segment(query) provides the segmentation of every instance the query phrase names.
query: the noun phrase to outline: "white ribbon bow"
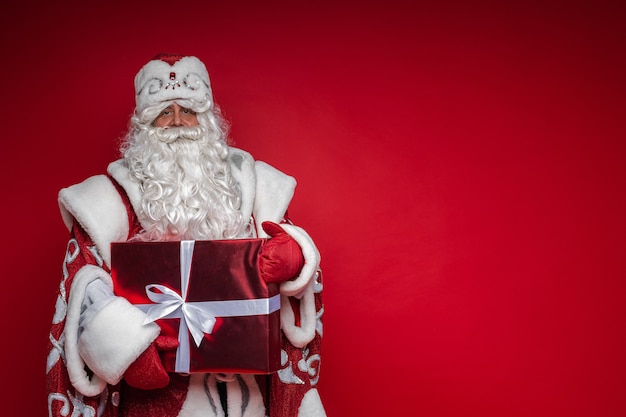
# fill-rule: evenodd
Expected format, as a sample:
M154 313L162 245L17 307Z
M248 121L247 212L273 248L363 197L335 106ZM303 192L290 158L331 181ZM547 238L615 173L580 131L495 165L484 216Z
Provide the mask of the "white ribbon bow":
M145 323L152 322L168 316L173 317L180 317L192 335L196 346L199 346L205 334L211 334L216 320L215 316L209 312L198 307L192 303L188 303L177 293L169 288L162 285L154 284L146 285L146 292L149 299L157 304L150 308L147 313ZM161 293L153 292L156 288ZM180 311L183 314L176 314Z

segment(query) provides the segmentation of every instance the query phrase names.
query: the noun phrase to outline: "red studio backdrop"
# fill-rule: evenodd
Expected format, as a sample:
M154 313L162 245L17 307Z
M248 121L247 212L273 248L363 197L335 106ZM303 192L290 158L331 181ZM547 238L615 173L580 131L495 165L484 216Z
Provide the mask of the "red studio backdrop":
M325 279L324 347L319 388L329 416L385 416L580 417L626 415L626 137L625 133L626 15L623 2L588 1L460 2L441 1L229 2L25 2L2 9L2 147L0 154L4 185L2 257L5 335L2 340L3 366L2 415L47 415L45 385L46 346L68 236L57 209L57 190L104 171L114 157L134 104L132 80L139 68L159 51L196 55L206 63L212 78L215 98L231 123L234 145L296 177L299 183L290 213L293 220L308 230L320 248Z

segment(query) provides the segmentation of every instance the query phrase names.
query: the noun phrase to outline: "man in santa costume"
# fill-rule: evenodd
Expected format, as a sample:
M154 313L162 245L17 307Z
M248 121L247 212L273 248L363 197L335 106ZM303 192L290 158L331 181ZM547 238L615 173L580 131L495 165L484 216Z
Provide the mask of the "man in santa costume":
M47 375L49 416L210 417L319 417L325 414L316 386L319 378L322 304L321 299L322 281L318 250L308 234L288 220L287 209L297 184L293 178L227 144L227 128L213 100L209 76L203 63L195 57L161 54L146 64L135 77L136 106L129 131L121 148L123 158L110 164L106 174L95 176L60 191L59 202L63 219L70 233L49 341ZM111 275L111 242L144 241L217 240L239 238L268 238L259 255L259 271L263 280L280 285L281 369L272 375L197 373L185 374L165 372L158 353L178 347L177 339L161 335L158 324L144 321L146 314L123 298L115 295Z

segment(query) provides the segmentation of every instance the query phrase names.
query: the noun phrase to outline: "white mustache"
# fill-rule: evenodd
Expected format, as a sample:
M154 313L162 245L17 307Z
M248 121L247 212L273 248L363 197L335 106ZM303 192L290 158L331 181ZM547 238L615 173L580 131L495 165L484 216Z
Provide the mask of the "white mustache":
M199 125L198 126L188 127L159 127L150 129L149 133L150 137L165 143L169 144L179 139L198 140L206 135L206 130L203 126Z

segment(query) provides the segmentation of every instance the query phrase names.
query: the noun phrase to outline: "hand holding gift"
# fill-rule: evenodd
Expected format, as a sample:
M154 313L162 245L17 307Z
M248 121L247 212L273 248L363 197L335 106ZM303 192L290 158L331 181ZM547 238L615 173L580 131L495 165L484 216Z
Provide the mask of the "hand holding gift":
M169 384L169 377L162 363L159 352L174 350L178 347L179 343L177 339L173 337L163 336L158 336L156 340L129 366L124 375L124 378L129 385L133 387L145 390L163 388Z
M297 277L304 264L304 258L300 247L296 241L289 235L276 223L266 221L262 223L263 229L271 238L266 242L261 251L259 259L259 267L261 276L267 283L279 283Z

